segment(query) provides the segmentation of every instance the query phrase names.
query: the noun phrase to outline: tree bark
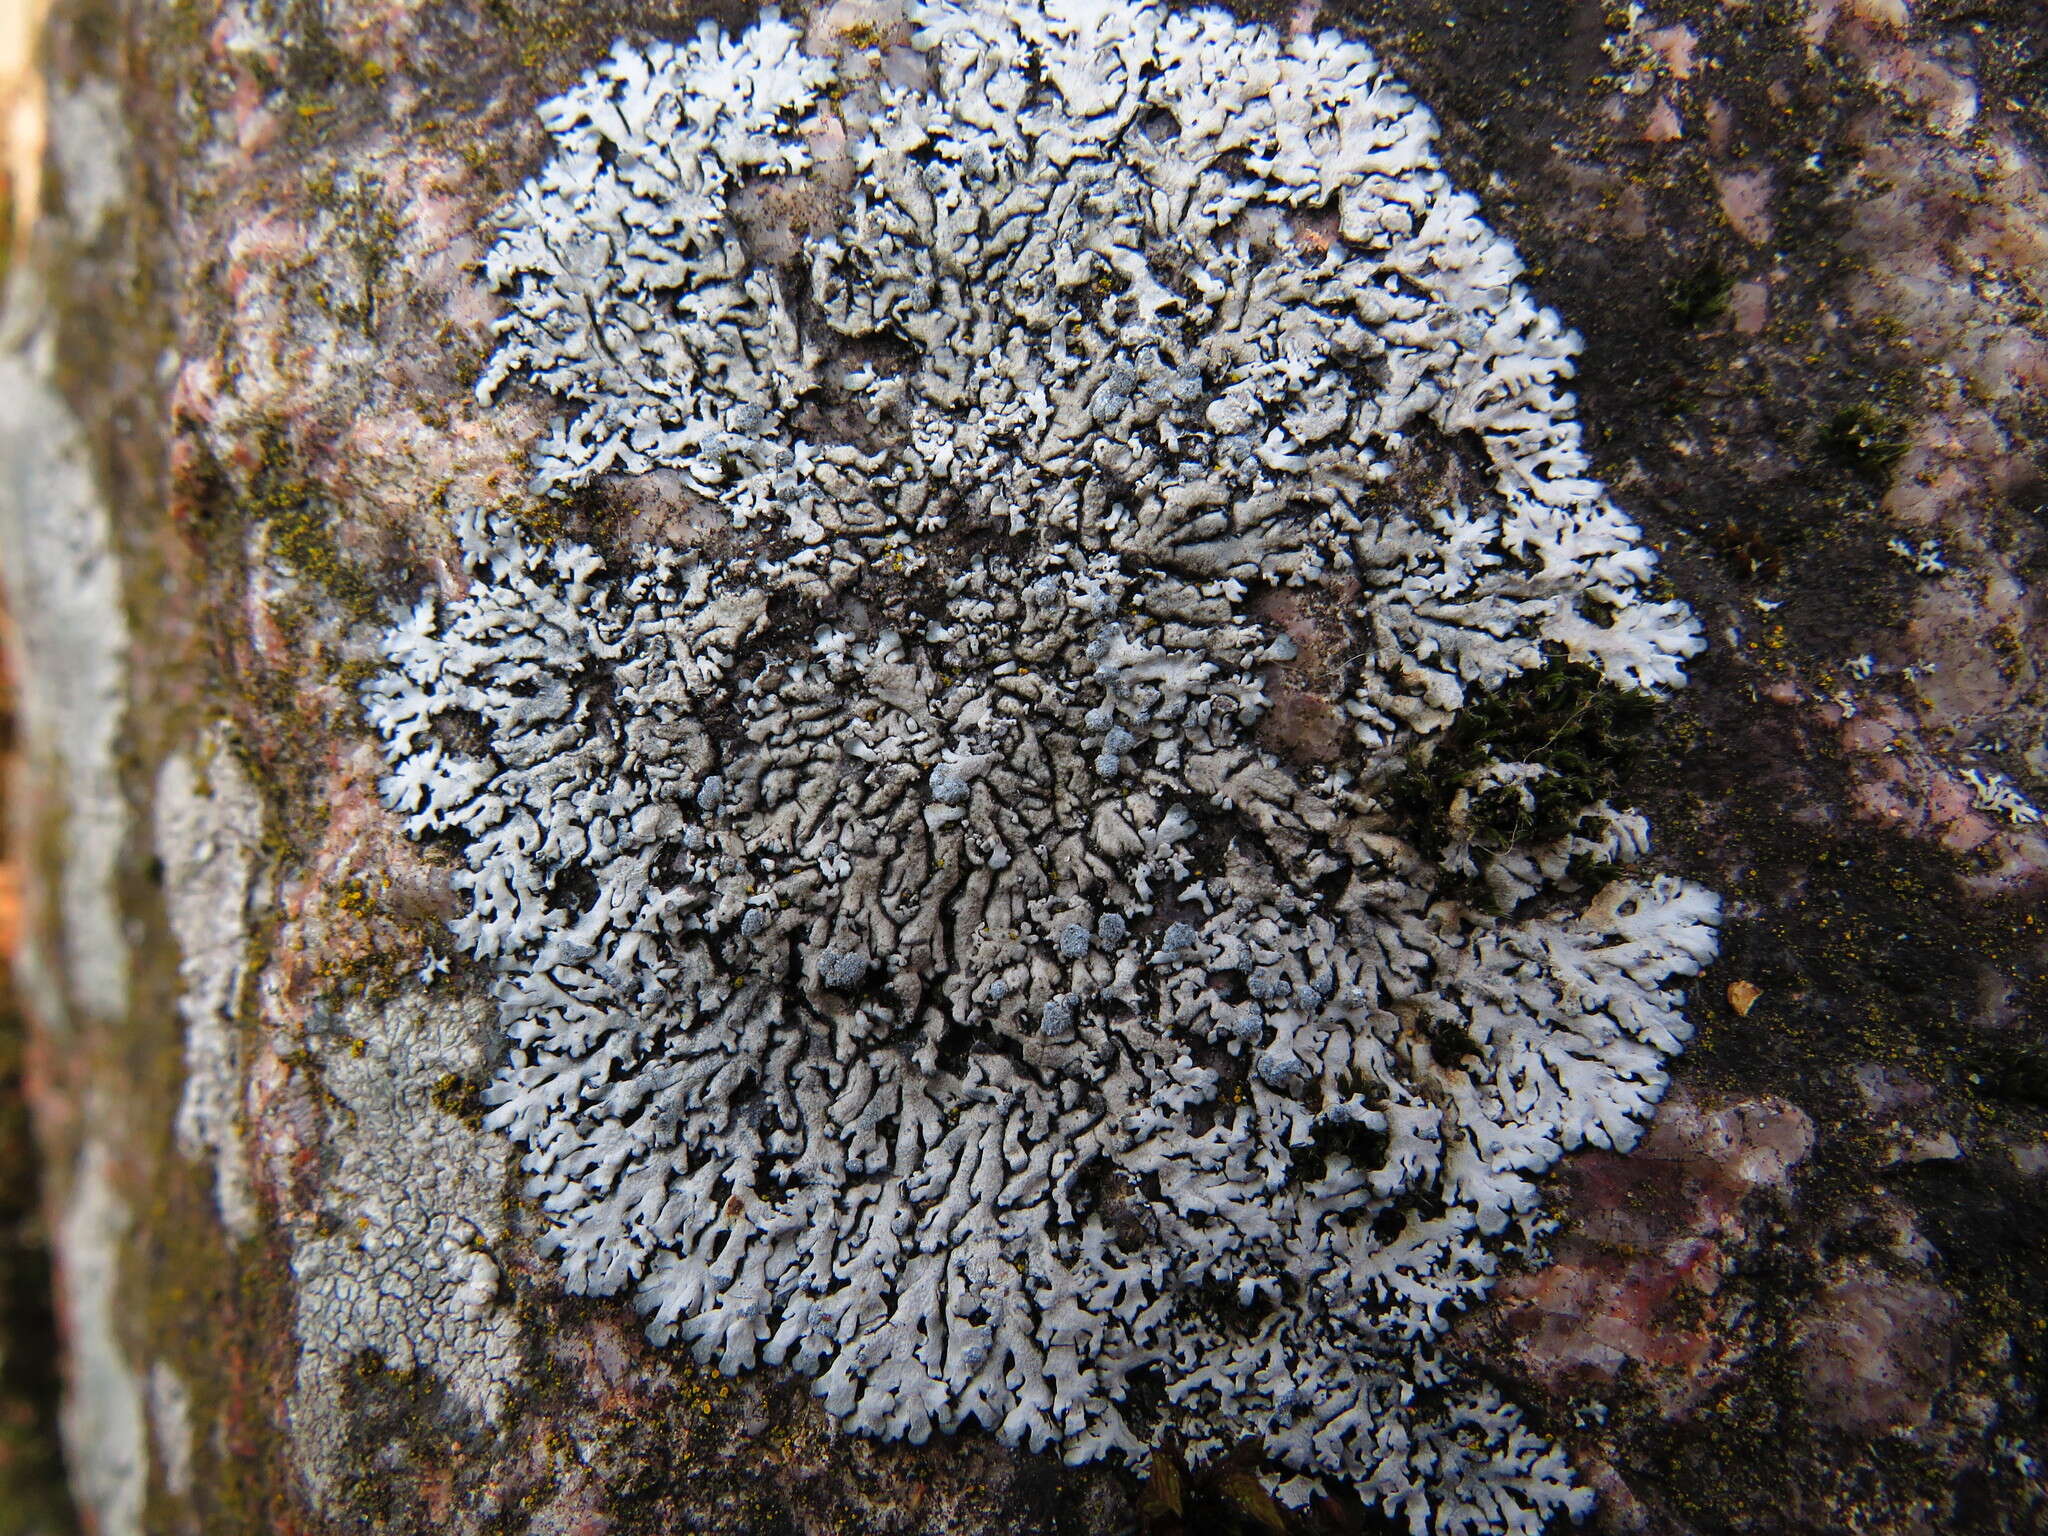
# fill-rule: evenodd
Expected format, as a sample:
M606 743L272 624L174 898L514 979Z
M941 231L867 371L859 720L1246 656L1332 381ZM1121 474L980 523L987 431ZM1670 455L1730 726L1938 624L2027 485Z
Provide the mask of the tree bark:
M25 899L16 975L63 1339L67 1476L88 1528L103 1533L1121 1530L1156 1518L1137 1477L958 1435L916 1446L841 1434L792 1372L720 1373L646 1341L629 1304L567 1295L478 1098L499 1045L482 990L426 969L456 911L446 875L378 799L384 761L357 705L386 609L422 589L447 509L517 493L546 402L475 403L498 304L478 270L496 214L550 150L533 112L625 36L685 37L706 12L695 4L279 3L149 7L57 0L44 43L49 152L33 242L12 270L0 354L0 556L21 693L11 836ZM2026 1531L2043 1520L2048 1332L2047 838L2023 807L2048 803L2047 459L2048 23L2031 3L1667 0L1654 8L1389 0L1318 13L1368 42L1440 117L1446 165L1529 262L1533 289L1587 339L1577 386L1596 461L1711 641L1638 754L1628 792L1656 827L1659 864L1724 896L1721 957L1692 992L1695 1038L1642 1148L1569 1157L1547 1186L1560 1226L1546 1263L1509 1274L1454 1334L1455 1353L1567 1448L1609 1533ZM572 517L659 520L652 494L612 484L573 504ZM1255 1516L1219 1493L1185 1529L1234 1530ZM5 1350L33 1350L33 1308Z

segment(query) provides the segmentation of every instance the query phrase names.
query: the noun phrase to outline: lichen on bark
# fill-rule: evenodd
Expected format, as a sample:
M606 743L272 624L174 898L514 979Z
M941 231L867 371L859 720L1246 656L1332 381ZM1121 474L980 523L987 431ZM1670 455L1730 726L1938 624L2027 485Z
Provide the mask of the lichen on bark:
M1438 113L1444 163L1530 263L1529 287L1586 333L1576 388L1595 469L1634 515L1711 642L1686 693L1639 733L1624 780L1673 871L1728 894L1730 917L1661 1126L1634 1158L1579 1154L1546 1187L1563 1224L1543 1263L1465 1319L1447 1346L1507 1387L1597 1489L1600 1532L2030 1530L2040 1522L2048 1277L2036 1235L2048 1217L2039 826L2009 818L2000 785L2041 806L2043 421L2039 403L2043 17L2023 0L1582 7L1569 27L1525 5L1396 0L1316 16L1368 42ZM73 1357L117 1361L134 1388L99 1397L108 1446L141 1444L145 1530L1119 1529L1146 1521L1139 1482L954 1436L916 1448L837 1437L795 1381L762 1372L730 1382L647 1345L611 1305L565 1298L516 1200L488 1245L526 1352L498 1420L365 1352L340 1371L317 1434L292 1438L302 1362L293 1253L344 1250L367 1182L340 1177L351 1103L405 1102L434 1127L474 1118L483 1070L374 1074L329 1021L435 1005L488 984L443 943L451 849L409 843L377 798L378 763L357 705L387 603L458 583L452 507L505 505L531 540L584 543L622 569L636 544L703 542L713 521L673 477L609 478L544 507L523 491L549 408L512 388L487 411L470 394L493 347L482 234L553 149L534 115L623 36L678 41L704 18L692 4L205 5L127 11L57 0L45 49L57 137L10 324L37 386L0 395L15 419L6 480L92 518L117 581L56 623L7 562L30 741L25 807L27 1062L61 1245L90 1260L61 1215L120 1207L110 1328ZM225 716L264 814L249 951L231 1019L256 1232L238 1240L221 1223L214 1158L178 1150L187 1040L176 927L154 866L160 774ZM1326 628L1313 603L1261 599L1256 614L1300 647L1266 675L1281 705L1260 743L1316 762L1338 739L1315 703ZM1188 1473L1185 1526L1244 1518L1222 1461ZM350 1470L316 1508L298 1445L320 1442ZM1467 801L1479 833L1515 832L1521 800ZM79 1204L89 1139L112 1202ZM124 1511L132 1483L95 1474L79 1486ZM452 1052L488 1063L489 1020ZM70 973L122 952L125 979ZM1425 780L1416 817L1450 806Z

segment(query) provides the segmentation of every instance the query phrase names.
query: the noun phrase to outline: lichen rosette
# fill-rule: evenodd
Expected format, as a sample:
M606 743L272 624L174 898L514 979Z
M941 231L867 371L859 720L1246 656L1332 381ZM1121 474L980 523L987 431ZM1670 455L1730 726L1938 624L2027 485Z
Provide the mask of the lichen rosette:
M599 475L663 472L744 535L611 557L480 510L456 518L466 584L395 625L365 698L391 761L384 795L415 835L452 835L462 851L460 946L492 970L508 1045L487 1097L490 1122L516 1139L570 1288L633 1295L650 1331L728 1369L793 1364L851 1428L914 1439L970 1423L1076 1460L1142 1453L1169 1422L1199 1446L1258 1436L1295 1501L1337 1477L1425 1531L1528 1530L1587 1503L1558 1450L1437 1352L1444 1330L1539 1228L1537 1177L1571 1147L1633 1145L1687 1033L1678 983L1712 954L1716 899L1668 876L1630 877L1648 828L1604 799L1558 806L1565 775L1539 759L1461 765L1425 829L1398 797L1472 702L1561 666L1614 690L1661 692L1701 644L1688 610L1650 597L1651 557L1587 470L1566 380L1575 341L1519 287L1517 259L1435 164L1430 119L1357 43L1130 2L922 6L909 28L824 58L771 12L740 35L619 49L544 113L558 152L519 198L488 267L509 305L485 393L526 380L567 409L535 451L537 491L565 496Z

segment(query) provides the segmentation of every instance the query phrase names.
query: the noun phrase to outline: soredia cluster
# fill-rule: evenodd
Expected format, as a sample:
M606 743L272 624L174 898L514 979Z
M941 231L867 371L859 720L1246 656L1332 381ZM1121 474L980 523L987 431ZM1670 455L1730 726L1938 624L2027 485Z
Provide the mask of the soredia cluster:
M483 391L536 383L566 407L536 450L537 489L563 495L599 476L658 471L736 533L609 556L480 509L456 517L465 580L394 626L366 700L391 764L383 794L413 832L461 849L459 945L491 972L507 1040L488 1119L516 1141L570 1289L632 1296L651 1333L725 1369L793 1365L849 1428L915 1440L969 1423L1072 1460L1141 1454L1169 1424L1201 1448L1256 1436L1293 1502L1342 1479L1420 1532L1529 1531L1588 1504L1559 1451L1439 1352L1444 1331L1539 1230L1537 1177L1570 1148L1633 1144L1688 1033L1677 984L1712 954L1716 899L1668 876L1628 878L1647 826L1604 800L1555 809L1562 775L1546 762L1463 757L1428 829L1394 807L1467 707L1550 667L1638 694L1672 687L1701 641L1688 611L1648 595L1653 560L1587 469L1566 380L1575 340L1517 284L1519 262L1435 164L1432 119L1355 43L1119 0L945 0L832 59L770 12L739 37L624 46L543 112L558 152L519 197L487 270L509 305Z

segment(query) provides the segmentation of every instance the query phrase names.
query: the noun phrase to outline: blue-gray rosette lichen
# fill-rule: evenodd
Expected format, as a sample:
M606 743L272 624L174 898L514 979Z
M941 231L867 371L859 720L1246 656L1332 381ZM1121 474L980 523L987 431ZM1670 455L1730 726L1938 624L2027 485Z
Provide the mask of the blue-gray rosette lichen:
M520 197L488 266L509 307L484 391L530 380L567 407L536 450L537 489L562 495L602 474L662 472L746 535L610 558L480 510L457 517L466 585L396 625L365 699L390 757L384 795L415 835L452 835L463 849L461 947L492 969L508 1045L487 1095L491 1123L515 1138L571 1289L632 1295L651 1331L729 1369L793 1364L851 1428L914 1439L969 1423L1076 1460L1141 1452L1169 1420L1199 1443L1258 1437L1296 1500L1334 1476L1428 1532L1527 1531L1586 1502L1558 1451L1439 1355L1437 1341L1537 1222L1536 1177L1574 1146L1630 1147L1687 1032L1676 983L1712 954L1716 899L1673 878L1617 874L1645 849L1644 819L1601 800L1554 814L1560 772L1540 758L1459 760L1427 838L1391 802L1473 703L1558 664L1637 693L1673 687L1701 641L1686 609L1648 596L1652 558L1587 469L1565 380L1575 341L1518 286L1519 262L1435 164L1432 121L1357 43L1123 0L948 0L829 58L771 13L737 37L625 46L544 112L558 151Z

